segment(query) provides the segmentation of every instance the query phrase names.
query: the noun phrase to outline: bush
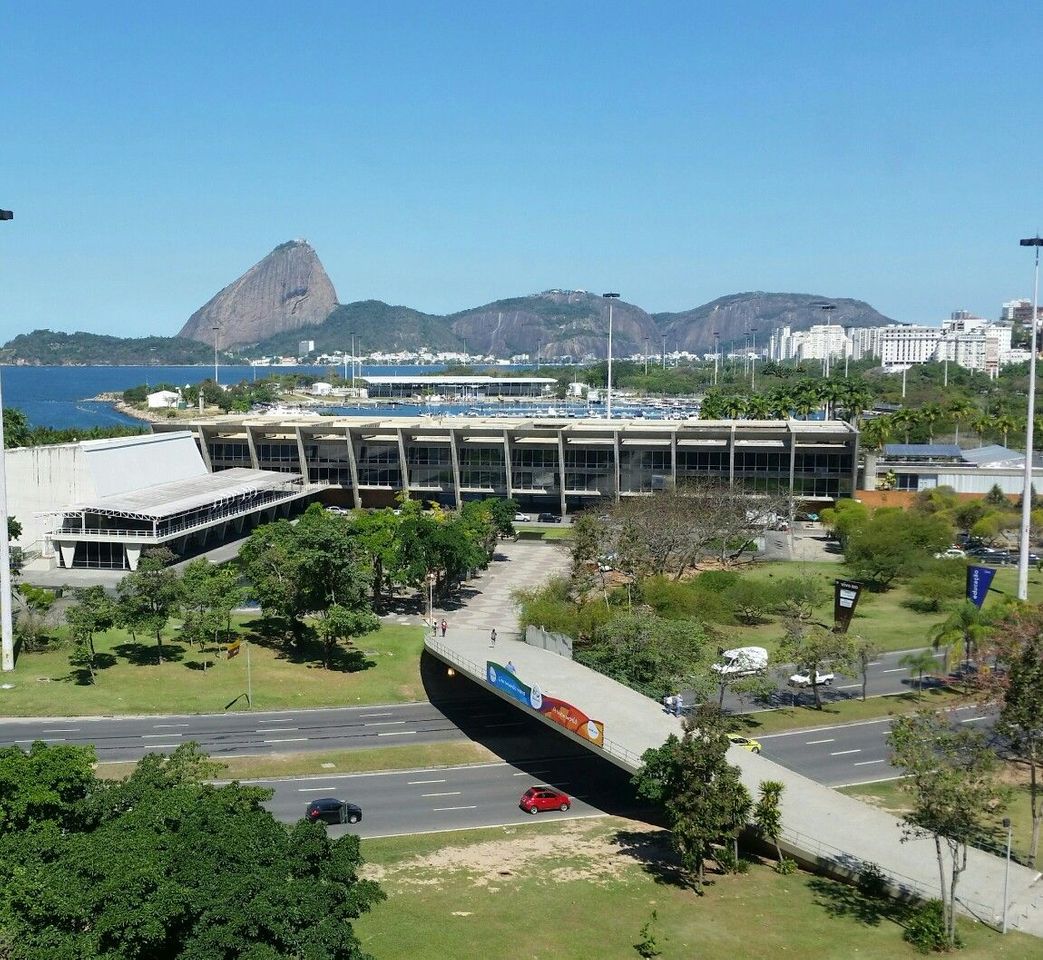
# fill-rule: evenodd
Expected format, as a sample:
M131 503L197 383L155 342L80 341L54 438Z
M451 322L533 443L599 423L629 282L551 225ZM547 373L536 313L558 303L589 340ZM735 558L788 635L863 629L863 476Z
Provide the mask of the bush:
M659 948L655 928L657 921L657 913L654 909L649 918L641 928L641 939L635 948L642 958L654 958L660 956L662 952Z
M733 850L730 846L720 850L716 856L716 860L724 871L728 873L740 874L740 875L748 873L752 862L741 856L736 857Z
M872 862L865 862L862 867L857 878L857 888L864 897L871 899L885 899L889 894L889 884L886 876L878 865Z
M731 624L735 622L732 609L724 599L724 592L741 580L738 574L725 571L708 571L691 580L685 581L675 581L662 577L651 577L640 585L641 600L654 609L657 614L668 619L677 619L695 617L713 623Z
M912 912L906 924L904 939L915 947L920 954L927 954L932 951L943 952L948 950L942 904L939 900L930 900ZM962 946L962 942L957 935L956 947Z
M784 856L775 866L775 871L781 875L791 875L797 872L798 868L797 862Z

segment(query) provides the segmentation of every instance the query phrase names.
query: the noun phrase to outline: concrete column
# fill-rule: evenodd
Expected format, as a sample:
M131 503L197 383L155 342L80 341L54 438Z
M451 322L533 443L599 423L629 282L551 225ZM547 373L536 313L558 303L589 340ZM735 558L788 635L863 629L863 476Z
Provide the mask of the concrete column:
M403 431L400 427L396 429L397 444L400 466L401 483L403 491L408 495L410 491L410 482Z
M72 568L75 554L75 542L63 541L54 541L59 549L63 566L70 569Z
M792 515L792 501L794 496L795 482L795 461L797 441L797 435L792 422L788 422L788 430L790 446L789 481L789 492L791 503L791 513ZM792 524L793 517L791 516L790 520Z
M457 432L453 429L449 429L449 433L452 471L456 508L461 509L463 504L461 487L459 457L458 442Z
M309 474L305 448L303 438L303 433L301 427L296 427L294 431L298 453L299 465L299 471L303 477L305 483L309 483Z
M621 496L621 476L620 455L621 447L619 430L613 430L613 467L615 498L615 502L619 503Z
M244 425L252 469L260 469L256 446L253 433L253 428L248 425Z
M202 456L209 472L213 472L213 466L209 449L207 436L205 429L202 424L196 424L195 431Z
M858 432L853 430L852 455L851 497L854 498L858 487L858 467L860 439ZM866 486L870 482L869 455L867 455L866 472ZM873 456L873 481L875 487L875 456Z
M512 462L513 449L509 430L503 430L503 437L504 468L505 474L505 486L508 500L513 497Z
M734 486L735 472L735 453L736 429L733 423L730 429L729 438L729 487Z
M345 426L345 439L347 448L350 476L351 476L354 505L356 509L361 509L361 494L359 488L359 477L356 458L354 448L354 443L350 427Z
M671 434L671 444L670 448L671 464L671 486L676 490L677 482L677 429L675 428Z
M141 545L132 545L128 544L124 547L128 566L131 571L136 571L142 550ZM63 549L63 557L64 555L64 547Z

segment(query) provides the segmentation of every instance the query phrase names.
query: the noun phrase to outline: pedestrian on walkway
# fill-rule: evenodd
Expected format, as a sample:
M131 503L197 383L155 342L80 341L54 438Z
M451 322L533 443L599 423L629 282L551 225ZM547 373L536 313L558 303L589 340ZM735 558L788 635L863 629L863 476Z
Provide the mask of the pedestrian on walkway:
M680 693L675 696L675 715L679 716L683 716L683 697Z
M445 637L448 625L447 621L443 618L441 621L441 634L443 638Z
M490 638L491 642L489 647L495 647L497 636L497 632L494 627L491 631Z
M663 700L662 700L665 712L670 713L672 712L672 696L669 694L663 696Z
M506 669L513 674L516 674L516 668L512 661L508 660L506 665Z

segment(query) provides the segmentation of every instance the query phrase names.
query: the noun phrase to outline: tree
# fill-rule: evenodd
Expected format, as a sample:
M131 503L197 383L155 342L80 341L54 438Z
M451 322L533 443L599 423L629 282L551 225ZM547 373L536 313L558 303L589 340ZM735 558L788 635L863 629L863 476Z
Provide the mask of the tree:
M853 636L853 650L856 664L859 670L861 681L861 701L866 702L869 670L870 663L881 653L879 647L872 641L864 637Z
M731 835L747 821L751 805L749 794L741 782L739 769L726 761L729 744L725 719L716 708L703 706L692 716L685 719L682 738L671 734L662 747L646 750L642 757L642 766L633 779L639 795L662 806L669 824L673 846L679 856L683 880L701 895L704 880L705 860L712 856L712 844Z
M969 600L964 600L946 619L931 630L929 636L935 650L945 649L948 663L961 654L964 665L968 668L977 662L980 649L990 634L994 619L993 615L977 606ZM969 670L964 673L969 676Z
M242 591L239 585L239 571L232 565L215 565L203 557L187 564L180 577L180 591L179 598L183 623L182 634L185 639L198 644L201 652L206 641L210 638L216 645L221 629L228 629L232 612L242 601Z
M787 625L785 634L778 647L778 656L808 670L816 709L822 710L820 689L822 685L818 681L818 674L824 674L829 670L840 672L851 669L856 660L855 641L851 635L833 631L820 625L789 621Z
M1009 678L1003 697L1003 704L995 731L1003 739L1014 757L1029 769L1029 794L1032 828L1028 866L1034 867L1038 857L1041 827L1043 820L1043 786L1040 782L1040 768L1043 763L1043 636L1037 632L1029 635L1022 648L1009 663Z
M354 608L342 606L338 603L334 603L321 613L318 620L318 632L323 644L323 667L328 670L332 663L332 655L338 644L377 630L380 626L380 620L370 611L357 604Z
M43 823L51 822L59 828L72 828L78 821L81 813L80 806L95 780L93 768L96 758L93 746L47 745L41 741L35 741L27 752L18 746L0 747L0 836L25 832Z
M956 599L964 594L964 585L958 578L937 570L928 570L913 578L909 584L909 592L918 599L920 609L927 611L934 612L939 610L943 602Z
M371 568L371 597L374 608L381 611L384 607L385 593L399 577L397 564L399 557L397 540L399 523L399 517L390 509L383 510L357 511L351 516L349 523L351 532L368 560Z
M913 806L906 819L905 831L908 835L933 838L936 852L946 941L951 948L956 942L955 907L960 876L966 866L968 845L986 835L995 825L995 818L1009 795L994 779L997 758L982 733L964 728L954 731L947 715L924 711L911 716L900 716L895 719L887 739L893 755L892 763L906 773L897 786L909 796Z
M862 529L869 523L871 516L869 509L862 502L851 499L842 498L836 501L834 507L822 509L820 516L823 524L828 527L840 543L842 549L846 549L846 545L850 537Z
M773 604L776 611L786 619L801 622L810 621L818 608L825 604L829 598L828 589L822 581L814 576L805 574L797 577L785 577L775 581L774 589L768 592L765 602Z
M271 792L236 783L215 787L201 781L207 758L185 745L168 759L149 755L124 782L81 777L75 783L81 820L50 817L28 829L0 834L0 883L5 891L5 930L12 960L42 957L118 957L122 959L252 957L274 960L307 957L311 960L365 960L351 923L384 897L376 883L358 877L362 860L357 836L328 837L325 825L301 821L291 827L278 822L262 805Z
M741 623L751 625L765 622L768 611L781 602L782 594L775 584L764 582L756 582L747 577L741 577L738 581L726 590L724 596L725 602L732 610Z
M929 649L923 649L905 654L898 660L899 666L907 667L911 677L917 677L917 698L919 701L922 697L924 675L932 673L938 666L936 658Z
M934 553L942 551L951 543L953 532L950 522L940 514L926 514L890 508L881 508L876 510L867 522L849 535L845 549L845 562L855 577L865 581L874 589L887 589L895 579L912 576Z
M101 585L75 589L73 603L66 608L64 616L77 646L77 658L86 664L92 684L96 682L96 652L94 644L95 635L112 628L116 620L116 607Z
M23 650L29 652L35 650L42 643L47 627L47 616L55 601L54 591L37 587L27 583L19 583L15 589L14 598L20 603L22 610L15 624L15 630Z
M165 549L143 552L139 560L137 569L125 575L117 587L117 623L135 632L139 631L151 633L156 637L158 662L163 663L162 632L176 609L180 595L180 587L177 574L167 566L173 559L172 553Z
M5 448L26 447L32 445L31 432L26 415L19 409L4 406L2 413Z
M973 416L977 409L974 405L964 398L955 398L948 403L948 413L954 423L955 429L955 437L954 442L959 446L959 430L961 423L967 420Z
M778 863L782 863L784 859L779 842L782 831L781 797L784 791L784 783L777 781L761 781L759 785L759 797L753 810L753 826L759 834L774 845L776 851Z

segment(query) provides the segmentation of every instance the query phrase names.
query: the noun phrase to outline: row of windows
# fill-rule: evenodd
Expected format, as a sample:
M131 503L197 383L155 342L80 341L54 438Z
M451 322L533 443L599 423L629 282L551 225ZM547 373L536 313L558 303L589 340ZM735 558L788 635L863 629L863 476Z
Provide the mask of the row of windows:
M407 447L407 462L411 465L444 465L451 463L451 453L448 447Z
M460 467L484 468L503 467L504 463L504 451L502 447L491 448L487 447L478 448L470 447L463 447L460 452Z

